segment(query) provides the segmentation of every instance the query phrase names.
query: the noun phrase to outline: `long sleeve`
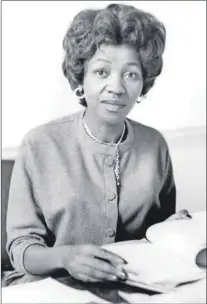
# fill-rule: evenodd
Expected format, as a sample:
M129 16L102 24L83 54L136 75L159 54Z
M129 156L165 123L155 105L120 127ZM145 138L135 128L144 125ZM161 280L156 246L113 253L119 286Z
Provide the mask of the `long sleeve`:
M13 267L20 272L26 273L23 261L25 249L32 244L37 243L43 246L46 246L46 241L47 229L44 223L44 217L35 199L32 187L32 173L30 161L30 152L29 145L24 141L21 146L20 152L15 162L11 180L7 216L7 250Z
M161 208L161 214L160 221L165 221L168 217L176 212L176 188L174 179L173 168L171 158L169 152L169 150L167 150L167 154L166 169L164 178L164 182L162 188L160 192L159 197Z
M116 181L111 160L114 156L114 147L103 146L87 136L82 124L83 112L59 119L37 128L25 138L13 170L8 208L7 227L8 240L7 245L7 250L14 268L20 272L25 272L23 260L25 248L35 243L50 247L55 246L84 244L89 243L100 245L111 243L117 240L118 233L121 240L143 237L147 228L154 223L162 221L175 212L175 187L170 157L167 145L161 134L155 130L135 122L126 120L128 132L127 138L120 145L120 161L121 191L117 193ZM121 225L116 225L119 217Z
M160 170L163 172L162 177L160 190L158 191L156 203L152 205L152 207L149 211L149 212L145 221L145 227L146 229L152 225L158 223L162 222L168 218L170 216L176 212L176 187L174 178L173 167L171 158L168 147L166 142L164 140L164 145L162 149L163 150L162 154L162 161L163 165L161 164L162 169Z

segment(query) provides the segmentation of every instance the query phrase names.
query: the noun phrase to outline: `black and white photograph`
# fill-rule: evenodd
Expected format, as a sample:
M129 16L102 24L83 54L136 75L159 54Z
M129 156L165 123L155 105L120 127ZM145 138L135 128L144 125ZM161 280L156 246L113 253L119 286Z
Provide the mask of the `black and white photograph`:
M98 303L206 303L206 48L206 1L1 1L2 27L2 146L1 169L1 293L2 303L75 303L79 304Z

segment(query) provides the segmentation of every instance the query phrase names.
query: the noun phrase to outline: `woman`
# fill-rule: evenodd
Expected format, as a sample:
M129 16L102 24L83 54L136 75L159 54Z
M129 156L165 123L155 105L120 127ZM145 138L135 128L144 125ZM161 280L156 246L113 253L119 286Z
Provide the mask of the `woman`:
M116 255L102 249L100 245L126 240L143 238L148 227L154 223L164 221L175 213L176 192L171 161L166 141L158 131L126 118L131 109L144 97L153 85L156 78L162 71L162 56L165 46L165 26L153 16L128 5L112 4L101 10L83 10L75 17L64 38L65 58L63 64L63 72L85 110L56 120L34 129L25 136L13 171L8 208L7 227L8 237L7 250L15 270L5 279L6 285L35 280L45 276L52 275L63 269L79 280L92 282L124 279L125 275L120 268L125 261Z

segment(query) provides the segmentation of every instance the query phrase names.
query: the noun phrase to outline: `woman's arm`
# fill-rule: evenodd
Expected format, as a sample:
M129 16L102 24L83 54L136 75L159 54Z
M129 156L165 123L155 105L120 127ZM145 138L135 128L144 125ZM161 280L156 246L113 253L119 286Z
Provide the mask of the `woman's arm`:
M160 184L158 189L156 191L156 196L155 201L152 205L149 211L145 220L145 228L146 230L151 226L157 223L163 222L164 221L176 212L176 188L174 179L173 168L172 163L167 144L163 137L160 145L161 155L162 156L157 158L159 172L161 172Z
M176 188L175 184L174 177L172 162L169 152L168 148L167 151L167 161L166 172L165 176L164 183L159 196L161 205L162 207L162 216L161 220L168 220L166 221L185 219L191 219L191 216L188 211L184 209L177 212L176 211Z
M163 185L161 190L159 194L159 198L161 207L160 217L159 218L159 222L165 221L185 219L191 219L191 217L187 210L183 209L184 210L179 210L176 214L176 187L174 178L173 167L171 157L167 146L166 155L166 168L165 172Z
M35 244L28 246L24 253L24 256L23 261L24 267L27 272L28 273L41 276L42 275L49 275L53 273L54 271L62 269L63 267L62 261L63 257L63 253L65 248L64 246L56 247L44 247L40 245L36 244Z
M169 152L167 148L166 155L166 167L163 182L163 184L159 194L160 205L161 207L160 218L161 216L160 221L164 221L165 220L170 216L176 213L176 187L174 177L172 162Z
M21 146L18 157L17 157L14 165L11 179L9 196L7 214L7 251L14 269L21 273L25 273L23 262L24 251L33 244L37 244L42 247L48 245L48 230L45 224L44 216L40 206L36 198L35 192L33 188L32 162L31 155L31 148L25 139Z
M35 169L35 165L32 156L33 151L30 145L24 141L19 155L15 163L11 180L11 183L7 215L7 248L13 267L21 273L27 273L35 275L48 275L59 269L65 269L73 276L81 280L88 281L94 281L111 280L117 278L123 278L124 274L117 269L118 266L124 263L123 259L97 246L92 245L52 247L53 243L49 242L49 231L46 225L43 212L40 203L36 197L36 191L34 181L33 183Z
M93 245L65 246L47 248L34 244L26 249L24 255L24 266L27 272L34 275L49 275L56 270L65 269L74 277L80 280L93 282L111 280L125 279L125 272L120 268L125 262L122 258L97 246Z

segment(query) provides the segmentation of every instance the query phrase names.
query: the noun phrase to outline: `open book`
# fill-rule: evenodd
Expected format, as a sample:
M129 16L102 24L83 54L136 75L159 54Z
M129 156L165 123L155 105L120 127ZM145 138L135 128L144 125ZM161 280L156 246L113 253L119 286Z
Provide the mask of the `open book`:
M86 290L82 290L76 289L61 283L54 279L49 277L49 278L44 279L37 281L4 287L2 289L2 302L0 303L7 304L15 304L20 303L18 304L35 303L68 303L66 304L73 303L94 303L105 304L109 302L97 296Z
M152 226L147 230L146 237L149 241L165 248L178 256L183 260L186 261L192 265L195 265L195 260L196 256L201 249L206 248L206 211L200 211L202 212L191 213L192 219L186 220L177 220L169 222L168 221L158 224Z
M147 230L146 237L149 242L142 243L139 241L122 242L113 244L105 245L104 248L113 252L123 257L128 263L123 267L127 274L127 278L126 283L132 285L145 289L157 292L167 292L182 284L195 281L206 277L206 269L199 268L196 264L196 256L201 249L206 248L206 212L198 212L193 214L192 215L192 219L186 220L180 220L168 221L153 225Z

